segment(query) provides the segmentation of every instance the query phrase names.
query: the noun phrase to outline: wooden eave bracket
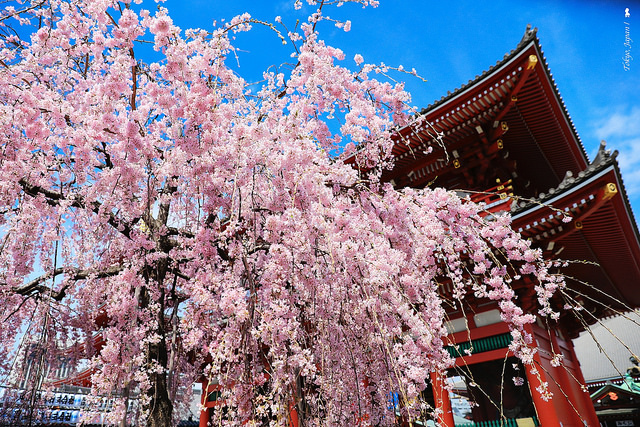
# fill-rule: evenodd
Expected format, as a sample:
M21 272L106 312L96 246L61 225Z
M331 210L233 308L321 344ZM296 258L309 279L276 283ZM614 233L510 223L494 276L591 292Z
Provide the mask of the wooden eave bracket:
M539 242L550 240L557 241L562 239L574 233L575 231L582 230L584 222L587 218L618 193L616 184L610 182L599 188L594 197L591 204L577 216L574 216L571 222L562 227L562 230L552 233L551 239L547 238L535 239ZM554 227L539 231L540 225L522 231L522 234L528 238L533 238L558 227L558 223ZM553 224L551 221L545 222Z
M508 101L503 108L494 119L495 124L499 123L516 103L518 100L518 95L530 75L534 72L536 64L539 62L537 56L532 54L527 59L523 61L521 74L516 84L508 95L509 100ZM492 141L500 136L498 135L492 135ZM496 126L498 130L501 128Z

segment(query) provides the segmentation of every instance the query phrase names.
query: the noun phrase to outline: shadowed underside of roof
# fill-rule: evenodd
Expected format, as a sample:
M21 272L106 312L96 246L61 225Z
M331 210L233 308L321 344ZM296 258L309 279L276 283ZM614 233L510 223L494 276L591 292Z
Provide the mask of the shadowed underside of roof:
M458 159L463 167L482 168L482 162L475 158L478 143L492 144L500 140L500 152L485 153L485 165L500 161L515 162L523 183L529 182L531 194L558 185L567 170L577 173L588 165L587 156L550 73L534 30L528 29L519 45L494 66L475 79L423 110L417 121L417 125L404 128L394 150L396 167L384 177L402 186L422 187L437 178L441 180L447 174L451 175L446 182L435 181L441 186L468 189L470 182L457 175L453 161ZM433 147L434 153L426 154L427 147ZM485 174L487 182L495 177ZM441 135L443 144L437 140L436 135ZM485 182L474 183L482 187ZM500 155L506 159L496 160ZM424 118L428 124L419 120ZM502 129L503 123L507 130Z

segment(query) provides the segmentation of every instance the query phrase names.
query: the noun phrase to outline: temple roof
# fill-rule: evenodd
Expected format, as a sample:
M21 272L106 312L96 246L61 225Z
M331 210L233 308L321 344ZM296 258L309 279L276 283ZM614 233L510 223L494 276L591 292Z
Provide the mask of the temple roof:
M568 170L577 173L589 165L585 150L566 109L545 59L534 29L527 28L524 36L515 49L505 55L503 59L475 78L422 110L413 124L399 131L399 140L394 149L396 167L384 176L399 186L423 187L437 177L436 184L452 189L461 188L468 189L471 184L486 188L486 184L497 177L506 180L508 176L495 176L494 169L507 170L518 175L514 185L530 195L559 184ZM428 155L429 147L434 151Z
M428 112L454 98L473 86L490 75L496 70L506 65L523 51L525 51L530 44L534 43L540 55L542 62L557 98L578 142L584 156L587 160L587 154L577 132L551 73L549 67L543 54L537 34L537 28L532 28L528 25L522 38L516 47L509 52L505 54L503 58L490 67L480 75L476 75L474 79L470 79L467 83L456 89L453 92L449 91L446 96L443 96L426 107L422 109L421 114L427 114Z
M584 170L575 175L568 173L558 186L540 194L538 198L514 201L512 211L514 229L544 251L546 258L569 260L569 265L561 271L568 277L567 295L587 310L565 323L571 336L575 336L587 324L593 324L597 319L628 311L632 308L640 306L640 293L637 288L640 281L640 241L637 228L626 194L616 160L617 152L610 153L602 143L594 161ZM564 222L563 218L571 218L570 222Z

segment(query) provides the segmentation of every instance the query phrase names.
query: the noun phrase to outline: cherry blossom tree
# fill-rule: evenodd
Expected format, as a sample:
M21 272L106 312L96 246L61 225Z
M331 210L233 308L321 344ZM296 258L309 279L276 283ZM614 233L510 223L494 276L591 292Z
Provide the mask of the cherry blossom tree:
M117 396L112 420L125 420L127 397L138 397L148 426L169 426L192 383L202 377L221 385L225 406L214 415L220 424L288 425L293 408L305 425L394 424L389 395L399 392L403 415L412 419L434 411L419 398L430 372L445 370L452 362L443 345L445 312L442 282L454 285L447 304L459 304L468 294L499 301L503 319L512 325L512 349L527 363L531 357L523 327L535 318L516 307L510 281L522 274L537 282L544 310L551 313L545 302L562 281L549 273L538 253L510 229L507 215L485 219L479 206L442 189L396 189L380 180L381 171L393 165L394 132L401 126L426 127L415 115L403 86L374 78L389 70L365 63L359 54L352 60L318 38L323 22L349 30L350 22L333 22L327 15L328 2L309 1L315 11L301 26L287 29L278 17L274 23L261 22L245 14L209 30L180 30L161 6L154 13L126 0L31 0L7 8L1 18L0 67L0 304L4 309L0 332L0 368L9 382L25 348L36 349L43 366L55 366L62 351L73 362L88 360L94 372L91 379L95 396ZM265 70L262 83L250 84L227 64L234 59L233 34L264 25L291 48L295 63L285 72ZM159 61L143 61L136 51L150 45ZM92 344L97 333L103 342L98 351ZM375 5L374 0L358 0L362 6Z

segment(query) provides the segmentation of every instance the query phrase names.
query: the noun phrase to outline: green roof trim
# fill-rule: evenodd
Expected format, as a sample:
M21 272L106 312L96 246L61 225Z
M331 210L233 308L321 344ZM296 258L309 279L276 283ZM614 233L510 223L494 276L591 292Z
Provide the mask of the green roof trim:
M512 340L512 337L510 333L504 333L504 334L473 340L461 343L455 346L447 346L446 349L452 358L467 356L468 354L467 350L471 350L471 354L476 354L494 350L508 347Z
M622 392L634 394L640 396L640 383L635 381L627 372L623 377L624 381L621 385L611 384L606 384L590 395L590 397L592 400L602 393L604 389L610 389L617 390Z
M460 424L455 424L455 427L518 427L517 419L501 419L503 420L486 421L476 422L472 422ZM532 417L535 425L540 427L540 424L537 417Z

